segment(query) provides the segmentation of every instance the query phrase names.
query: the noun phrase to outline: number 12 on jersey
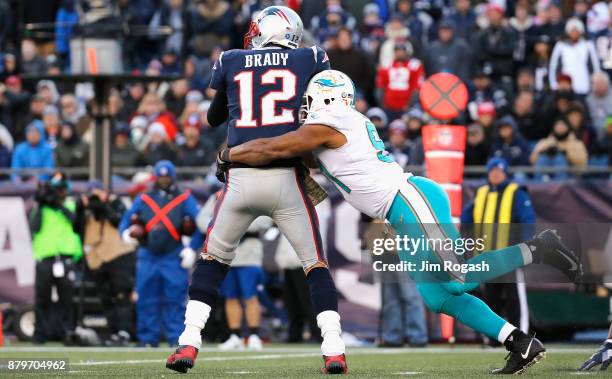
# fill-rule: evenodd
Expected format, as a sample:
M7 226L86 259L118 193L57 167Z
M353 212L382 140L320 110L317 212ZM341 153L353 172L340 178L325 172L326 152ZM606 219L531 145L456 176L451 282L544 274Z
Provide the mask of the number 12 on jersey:
M234 76L234 82L238 83L241 115L236 122L236 127L249 128L254 128L260 126L268 126L284 124L289 124L294 122L294 116L292 108L281 108L280 113L276 114L276 103L280 101L288 101L293 99L296 95L297 81L295 74L288 70L284 69L272 69L265 72L260 79L260 83L254 84L254 71L243 71ZM255 119L254 110L254 85L263 86L276 84L279 79L281 82L281 90L271 91L260 97L260 118L259 122Z

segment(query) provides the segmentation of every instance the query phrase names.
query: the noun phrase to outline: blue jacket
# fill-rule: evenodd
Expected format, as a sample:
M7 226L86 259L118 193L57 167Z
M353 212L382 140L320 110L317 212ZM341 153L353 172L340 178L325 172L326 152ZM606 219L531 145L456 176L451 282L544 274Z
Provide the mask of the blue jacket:
M56 51L61 54L67 54L70 49L69 42L73 32L73 25L78 24L78 14L75 9L69 10L63 7L60 7L57 13L56 18L57 25L55 29L55 43Z
M505 159L510 166L514 166L529 165L529 158L531 151L530 145L528 143L523 137L519 130L517 124L512 116L503 116L495 125L495 136L491 146L490 155L492 157L501 157ZM500 125L511 125L513 133L512 139L509 143L503 140L499 136L498 129Z
M33 146L29 142L25 141L17 145L13 153L11 168L13 169L32 168L54 168L55 166L53 152L50 146L45 141L45 134L44 127L41 121L35 120L27 127L36 127L39 131L41 136L40 141L37 145ZM19 179L21 175L13 173L12 177L13 181ZM39 179L44 180L48 178L48 175L42 174L39 175Z
M146 239L141 246L145 249L155 254L165 254L177 251L183 248L181 239L176 240L171 234L163 222L159 221L153 227L147 234ZM139 220L146 224L155 217L155 213L147 203L143 199L143 195L139 195L135 200L131 208L124 214L120 223L119 228L121 233L131 226L131 218L134 214L138 215ZM176 231L180 233L180 225L184 217L189 216L195 220L198 212L198 206L196 200L192 195L188 195L184 201L174 208L166 215L170 222L174 227ZM161 209L183 193L177 190L163 191L158 189L154 189L147 194L157 205ZM191 239L190 245L195 251L199 248L203 239L197 229Z

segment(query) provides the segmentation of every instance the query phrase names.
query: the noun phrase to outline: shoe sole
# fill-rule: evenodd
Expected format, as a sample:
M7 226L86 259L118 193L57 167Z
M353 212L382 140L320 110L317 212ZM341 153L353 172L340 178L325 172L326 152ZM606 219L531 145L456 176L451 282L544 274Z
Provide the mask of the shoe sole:
M179 359L171 363L166 363L166 368L182 373L187 373L188 369L189 369L193 368L194 364L194 362L188 359Z
M546 356L546 352L542 351L533 357L531 361L526 364L519 370L514 373L515 374L522 374L530 367L538 363L543 360Z

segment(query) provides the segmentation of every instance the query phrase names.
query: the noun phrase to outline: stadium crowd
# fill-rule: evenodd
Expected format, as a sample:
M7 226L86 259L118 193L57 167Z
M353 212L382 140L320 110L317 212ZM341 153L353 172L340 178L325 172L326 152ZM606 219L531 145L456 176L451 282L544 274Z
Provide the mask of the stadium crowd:
M52 80L26 81L24 75L70 73L70 38L79 35L79 22L118 25L129 33L120 35L125 69L136 74L181 74L185 78L159 85L135 83L117 87L108 98L108 110L113 120L113 167L149 166L164 158L182 166L204 166L212 164L216 150L225 139L225 128L209 128L206 115L213 92L207 87L215 60L223 50L242 47L242 36L255 12L273 3L283 3L300 11L308 32L304 44L319 44L327 51L333 68L347 73L355 82L359 95L356 107L371 118L395 159L404 166L424 163L420 129L425 123L437 123L419 108L417 94L424 77L437 72L450 72L459 76L469 87L469 108L454 122L467 126L466 165L484 165L491 156L505 157L512 166L584 167L588 165L606 166L612 163L612 91L609 84L612 71L612 19L607 1L514 0L483 2L464 0L348 0L269 1L263 0L140 0L98 1L52 0L43 2L0 0L0 168L62 168L87 166L92 135L92 87L86 83L70 84ZM56 23L54 28L41 30L21 28L28 23ZM18 181L32 178L15 172L11 179ZM536 179L552 179L546 175L536 175ZM557 180L568 174L556 173Z

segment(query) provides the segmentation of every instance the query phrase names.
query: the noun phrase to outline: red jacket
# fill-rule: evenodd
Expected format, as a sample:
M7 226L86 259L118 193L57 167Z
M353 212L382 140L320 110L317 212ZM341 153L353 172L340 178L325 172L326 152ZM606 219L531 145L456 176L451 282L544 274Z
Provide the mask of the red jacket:
M394 61L390 66L379 69L377 77L377 87L384 89L384 107L393 111L400 111L405 109L409 102L414 92L419 89L424 79L424 70L423 66L419 60L414 57L406 61Z

